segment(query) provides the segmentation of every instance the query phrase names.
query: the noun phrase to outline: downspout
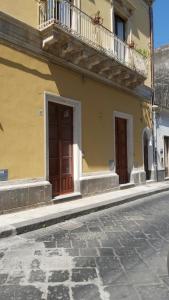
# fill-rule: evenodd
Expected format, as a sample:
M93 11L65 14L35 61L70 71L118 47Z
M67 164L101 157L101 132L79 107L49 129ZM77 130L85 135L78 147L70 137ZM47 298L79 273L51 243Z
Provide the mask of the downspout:
M156 113L157 107L158 106L154 105L155 99L154 79L154 31L153 12L153 8L152 6L154 1L151 1L150 4L149 8L150 26L150 49L151 67L151 83L152 95L151 99L152 125L152 137L153 155L153 159L155 174L156 179L158 182L158 171L157 152L157 130Z
M153 10L152 6L153 2L152 0L151 3L149 7L150 26L150 49L151 65L151 87L153 91L151 104L154 105L154 27L153 14Z

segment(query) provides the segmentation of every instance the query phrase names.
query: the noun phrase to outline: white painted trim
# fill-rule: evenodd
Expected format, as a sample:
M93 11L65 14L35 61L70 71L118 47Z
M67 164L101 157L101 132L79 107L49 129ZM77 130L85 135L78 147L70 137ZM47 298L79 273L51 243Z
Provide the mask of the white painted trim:
M82 172L82 161L81 140L81 104L79 101L68 98L62 97L49 92L44 91L44 111L45 119L44 123L45 143L44 142L45 148L45 152L44 150L45 155L44 159L45 169L45 176L46 180L49 180L49 154L48 127L48 102L52 102L72 107L73 109L73 159L74 181L74 192L80 192L80 179Z
M133 161L134 151L133 134L133 116L129 114L124 113L122 112L114 111L113 114L113 131L114 141L113 145L114 151L114 158L115 172L116 170L116 149L115 144L116 146L115 137L115 120L116 116L118 118L126 119L127 121L127 157L128 173L130 176L130 182L131 180L131 173L133 169Z
M114 27L115 25L114 18L115 20L114 15L114 1L112 0L110 12L110 17L111 23L110 21L111 25L111 30L114 34L115 32Z
M39 14L40 4L38 1L36 5L37 11L37 29L39 25L39 16L40 18Z
M85 174L83 173L81 178L80 179L81 181L85 180L96 179L101 178L105 178L117 176L117 174L113 172L107 171L103 172L97 172L85 173Z
M81 7L81 0L74 0L73 3L73 5L80 9Z
M78 28L79 20L80 22L79 17L77 14L76 14L74 10L73 9L72 18L72 29L78 32L80 29ZM72 3L73 1L73 5L80 9L81 3L81 1L79 0L73 0Z

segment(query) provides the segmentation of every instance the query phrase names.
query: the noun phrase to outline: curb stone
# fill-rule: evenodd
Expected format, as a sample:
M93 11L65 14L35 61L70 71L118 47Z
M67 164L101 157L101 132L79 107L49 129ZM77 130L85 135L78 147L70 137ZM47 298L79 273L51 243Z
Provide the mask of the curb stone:
M33 220L24 221L8 226L0 228L0 239L5 238L16 235L18 235L39 229L60 223L65 221L68 220L91 213L99 211L124 204L129 203L135 200L141 199L157 194L169 191L169 187L164 187L148 192L140 193L142 192L131 195L118 197L120 198L119 199L113 200L109 199L104 201L100 203L87 205L86 207L74 208L72 209L68 212L61 212L57 213L47 216L40 217Z

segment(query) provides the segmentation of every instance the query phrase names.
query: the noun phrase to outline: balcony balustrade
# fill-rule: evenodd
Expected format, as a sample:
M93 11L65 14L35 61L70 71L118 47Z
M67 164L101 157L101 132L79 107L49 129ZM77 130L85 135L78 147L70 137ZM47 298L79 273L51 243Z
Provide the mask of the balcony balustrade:
M117 84L125 86L129 88L134 88L143 83L147 76L147 60L142 55L122 41L110 31L94 19L66 0L41 0L39 8L39 30L41 31L43 42L43 49L56 56L67 61L72 64L93 73L112 81Z

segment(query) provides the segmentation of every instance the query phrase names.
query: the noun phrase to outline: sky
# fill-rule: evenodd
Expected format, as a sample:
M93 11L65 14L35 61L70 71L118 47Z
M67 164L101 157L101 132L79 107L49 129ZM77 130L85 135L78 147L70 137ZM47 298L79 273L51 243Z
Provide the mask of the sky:
M155 48L157 48L167 44L169 44L169 0L155 0L155 2L153 6L154 14L154 42Z

